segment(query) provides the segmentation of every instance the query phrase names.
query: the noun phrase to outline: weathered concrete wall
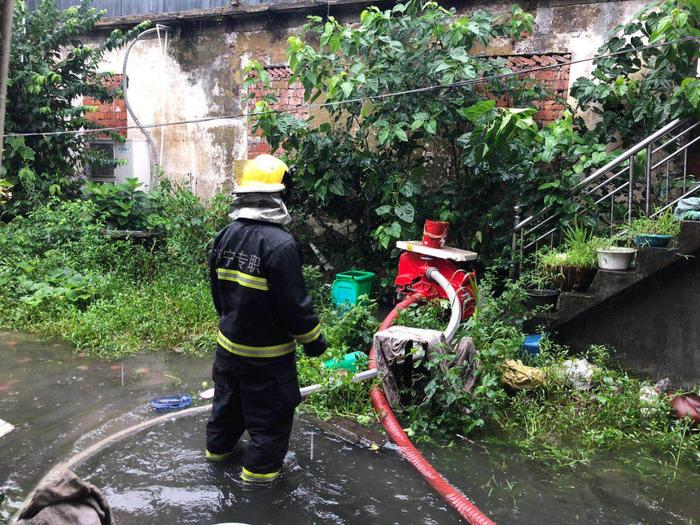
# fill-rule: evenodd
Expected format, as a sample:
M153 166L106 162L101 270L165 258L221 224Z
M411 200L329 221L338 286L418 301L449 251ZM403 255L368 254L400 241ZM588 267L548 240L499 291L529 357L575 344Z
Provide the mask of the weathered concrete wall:
M243 69L252 57L264 63L284 63L287 38L298 31L308 14L326 14L326 5L280 13L262 12L196 21L167 21L170 28L167 53L162 53L164 38L146 38L135 45L129 57L129 101L142 123L156 123L241 114L245 108L241 105ZM160 162L168 176L174 180L189 181L198 194L208 196L230 184L234 161L245 159L248 151L248 126L243 118L220 120L155 129L151 131L160 156ZM500 42L486 52L496 54L529 53L571 53L573 60L593 55L611 28L630 19L645 3L639 0L601 2L542 0L521 2L522 6L535 14L537 27L534 36L513 46L507 41ZM454 2L461 13L480 8L496 12L510 10L512 2ZM343 21L357 21L360 6L332 7L331 14ZM102 66L104 71L121 72L124 49L108 54ZM571 67L570 82L590 71L590 62ZM129 130L128 138L141 138L140 130Z

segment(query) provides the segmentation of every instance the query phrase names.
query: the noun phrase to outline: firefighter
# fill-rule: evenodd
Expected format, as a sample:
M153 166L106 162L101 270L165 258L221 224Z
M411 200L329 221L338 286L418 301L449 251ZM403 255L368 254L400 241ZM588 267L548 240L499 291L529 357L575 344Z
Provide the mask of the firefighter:
M299 245L286 227L292 220L282 199L283 181L288 170L285 163L270 155L261 155L246 163L236 189L230 224L216 236L210 261L210 275L213 300L220 319L213 378L215 391L212 410L206 429L206 459L222 462L234 454L243 432L247 430L250 438L245 453L241 479L248 482L270 482L278 477L287 451L295 408L301 401L297 376L295 352L297 343L303 344L306 356L319 357L326 349L326 344L302 275L302 256Z

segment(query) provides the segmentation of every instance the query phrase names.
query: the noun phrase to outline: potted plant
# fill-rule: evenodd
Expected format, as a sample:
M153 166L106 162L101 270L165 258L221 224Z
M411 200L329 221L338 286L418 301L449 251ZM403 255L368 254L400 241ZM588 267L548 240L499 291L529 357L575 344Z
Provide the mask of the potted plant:
M535 268L535 269L523 274L520 281L524 284L527 297L525 304L528 310L534 310L538 308L547 308L554 309L559 295L559 290L552 287L549 276Z
M620 271L628 271L631 266L633 258L638 249L621 246L617 246L619 237L607 238L594 237L591 241L591 245L595 248L597 257L598 268L603 270Z
M548 276L553 284L562 291L582 292L588 289L595 275L597 258L595 248L592 242L592 237L589 231L575 224L565 231L565 240L561 250L546 249L540 252L538 258L538 266L543 274Z
M642 217L633 221L622 230L639 247L666 247L672 238L680 233L680 221L674 218L670 210L668 210L655 218L647 217Z

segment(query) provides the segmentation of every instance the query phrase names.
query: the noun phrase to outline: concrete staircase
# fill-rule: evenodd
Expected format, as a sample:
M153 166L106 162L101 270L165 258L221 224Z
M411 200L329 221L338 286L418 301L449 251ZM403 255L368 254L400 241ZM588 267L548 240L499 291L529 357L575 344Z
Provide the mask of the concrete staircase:
M532 320L529 329L548 331L555 340L570 347L576 352L585 352L591 345L600 344L613 348L618 362L632 372L656 380L667 377L679 388L693 388L700 384L700 221L687 221L682 223L681 233L673 246L666 248L643 248L638 252L635 269L623 272L599 271L587 293L562 293L555 312Z
M700 257L700 221L684 221L681 225L681 231L677 240L667 248L658 248L646 247L640 248L637 254L635 267L628 271L614 271L598 270L590 288L585 293L564 292L560 295L556 311L551 314L539 318L536 322L547 325L551 329L559 327L618 294L676 263L682 263L692 257Z
M679 237L667 248L642 248L638 251L634 268L628 271L598 271L590 288L584 293L567 292L560 294L556 311L530 321L528 328L543 327L561 342L583 351L594 343L615 347L623 364L630 370L657 378L668 376L679 386L700 384L700 221L683 221ZM690 118L673 120L626 150L605 165L586 176L570 190L569 199L590 217L595 217L601 227L607 222L612 229L641 217L655 218L666 211L672 211L682 199L700 194L700 186L693 162L700 146L700 120ZM543 202L540 208L530 209L526 217L521 219L521 207L515 206L511 249L521 265L527 263L527 256L543 246L555 246L561 239L559 211Z

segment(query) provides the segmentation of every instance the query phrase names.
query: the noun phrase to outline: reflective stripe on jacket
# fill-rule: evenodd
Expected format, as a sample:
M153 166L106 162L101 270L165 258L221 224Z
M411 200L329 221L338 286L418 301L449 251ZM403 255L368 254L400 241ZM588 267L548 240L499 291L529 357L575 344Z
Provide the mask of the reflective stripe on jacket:
M303 279L302 270L302 256L298 244L290 233L277 225L238 218L218 234L215 240L210 261L210 275L213 300L220 319L217 341L220 347L232 354L246 358L277 358L295 352L296 342L309 344L321 336L321 328Z

